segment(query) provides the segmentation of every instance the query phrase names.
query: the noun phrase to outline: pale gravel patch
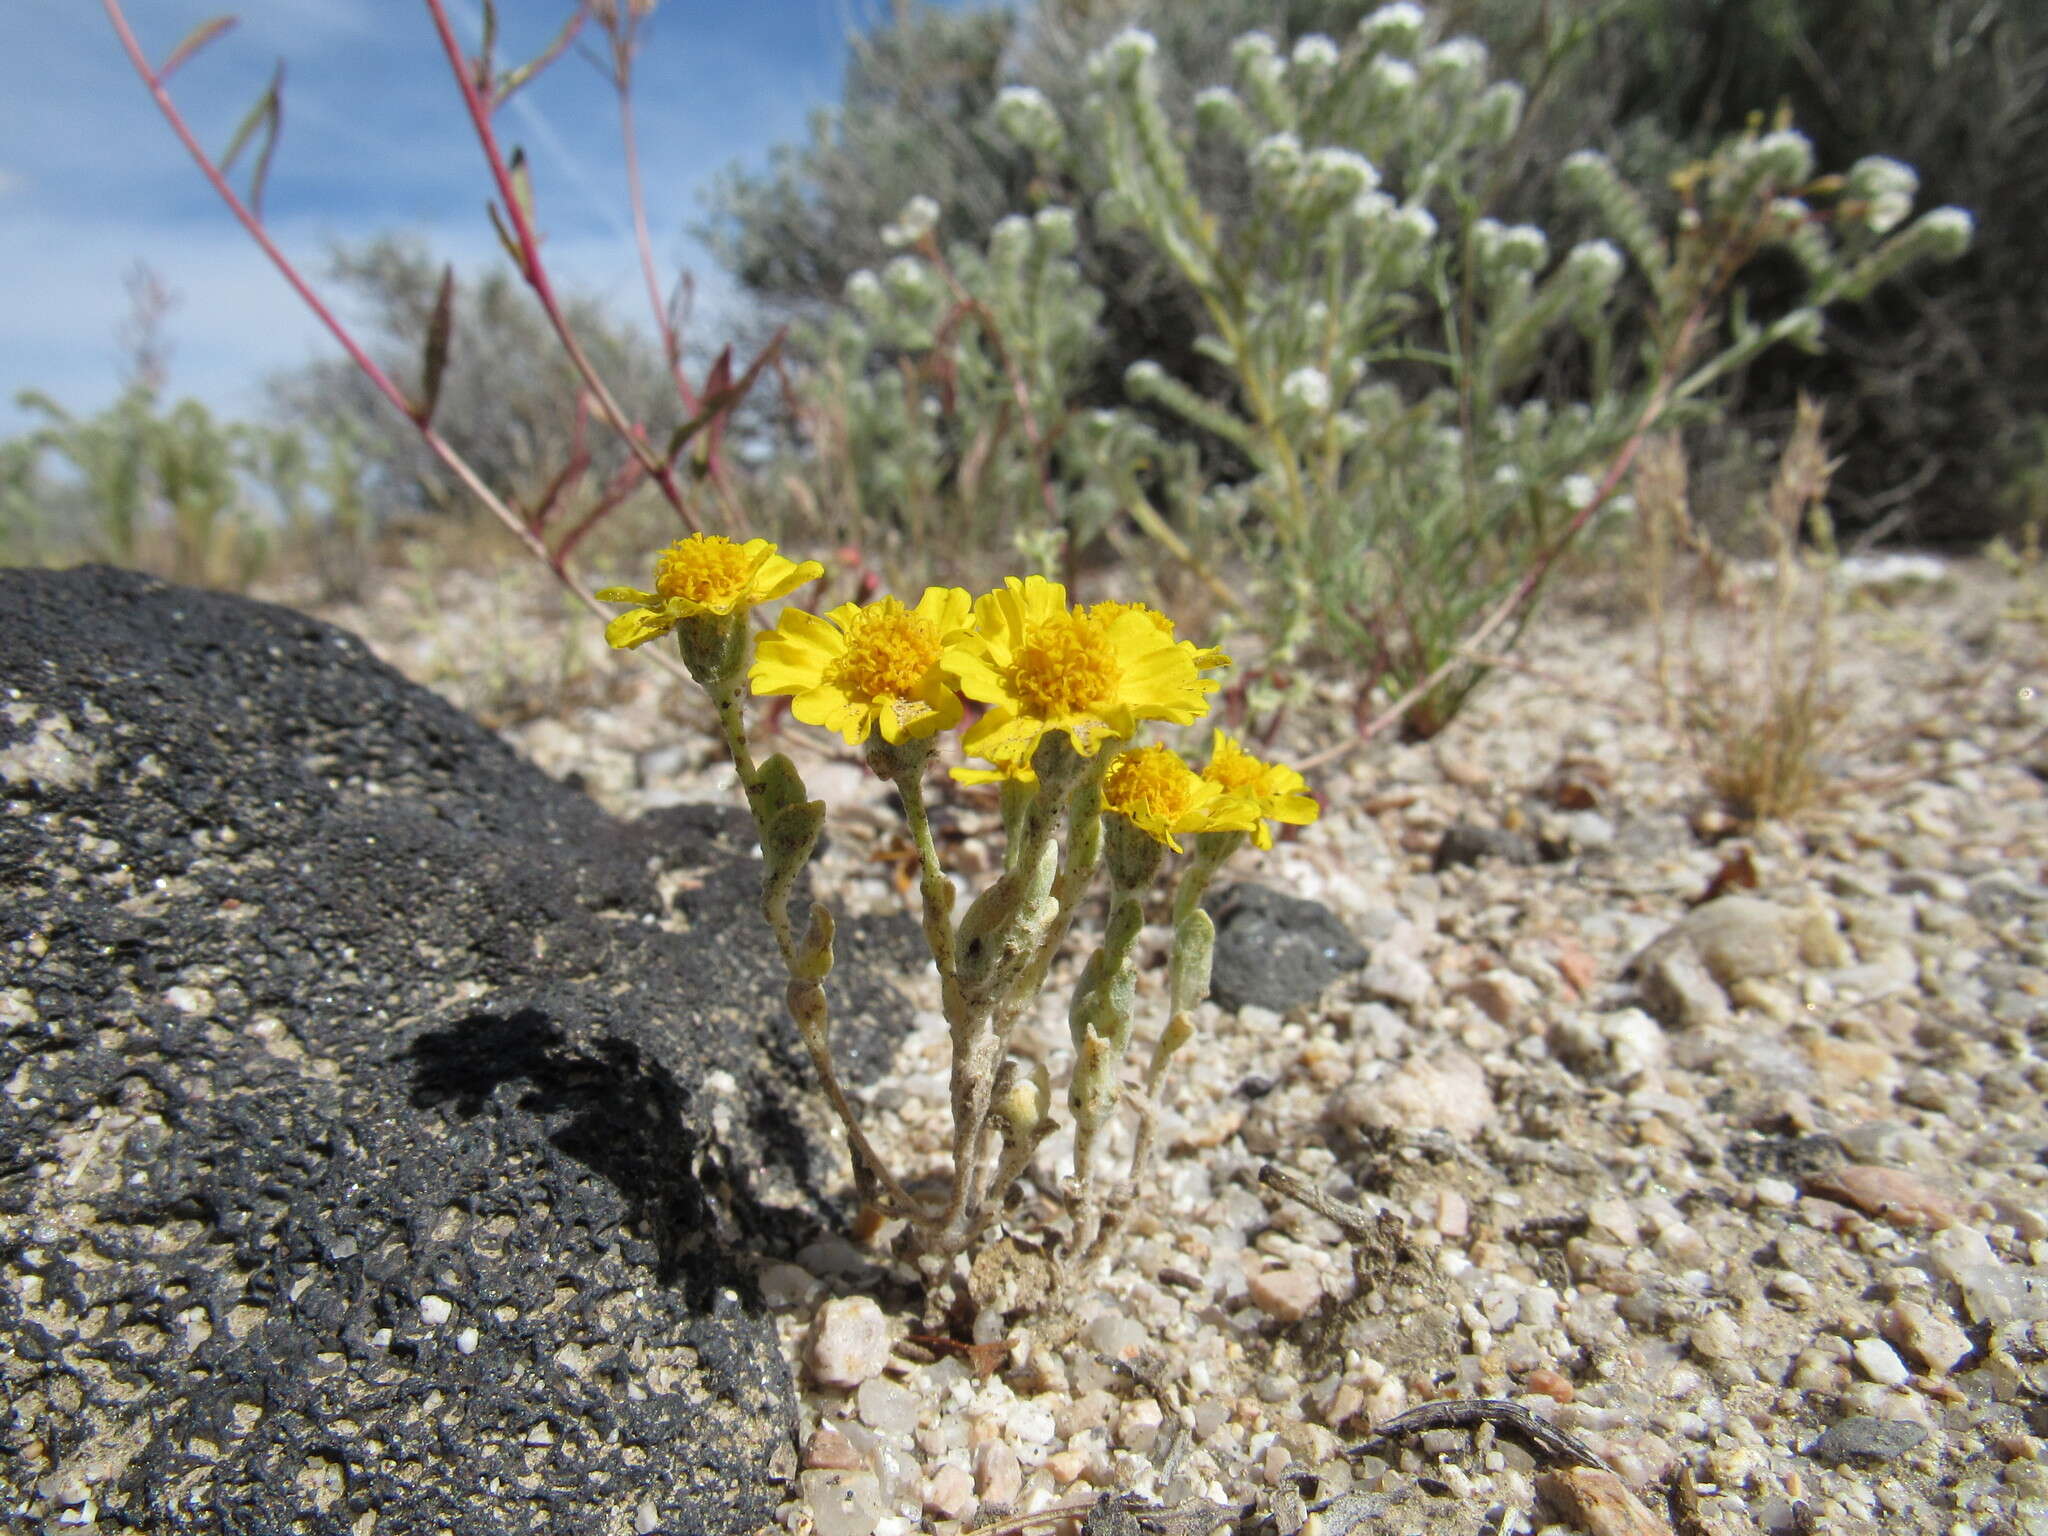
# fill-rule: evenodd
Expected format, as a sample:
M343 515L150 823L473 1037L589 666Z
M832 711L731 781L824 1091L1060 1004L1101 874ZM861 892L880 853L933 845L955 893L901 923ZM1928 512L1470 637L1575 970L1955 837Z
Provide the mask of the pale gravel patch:
M1112 1265L1058 1335L1026 1319L1008 1370L982 1381L959 1359L892 1360L864 1420L859 1394L803 1386L806 1433L832 1425L854 1449L890 1529L962 1530L968 1487L1037 1509L1107 1488L1159 1498L1263 1499L1303 1467L1403 1496L1402 1529L1466 1530L1491 1505L1530 1513L1536 1464L1519 1446L1445 1432L1346 1469L1332 1451L1426 1394L1513 1395L1585 1440L1639 1487L1687 1462L1725 1529L1792 1530L1797 1505L1829 1532L2048 1530L2048 1460L2022 1405L2048 1387L2048 889L2043 785L2025 760L1986 757L2048 723L2043 632L1998 616L2014 592L1995 572L1964 566L1933 590L1846 614L1836 644L1862 733L1895 732L1845 769L1871 782L1797 824L1748 837L1766 898L1821 905L1841 932L1846 962L1739 982L1728 1023L1676 1031L1645 1016L1623 966L1680 919L1729 858L1688 824L1704 802L1686 744L1660 721L1647 632L1565 612L1547 618L1522 651L1535 672L1503 674L1436 743L1377 745L1315 775L1326 816L1301 838L1227 872L1328 903L1365 944L1423 967L1431 985L1385 999L1356 976L1288 1015L1205 1007L1161 1106L1163 1156ZM521 573L388 587L370 604L324 615L359 629L381 656L472 709L546 706L502 727L517 747L622 815L689 799L735 800L699 707L644 659L618 671L537 578ZM763 745L788 751L836 808L818 887L848 912L907 909L888 863L893 813L850 755L796 727ZM945 1032L927 976L905 978L920 1009L888 1079L865 1094L876 1144L909 1175L938 1170L946 1145ZM1349 1130L1334 1109L1448 1050L1479 1065L1497 1114L1473 1141ZM1422 1258L1378 1299L1351 1297L1352 1269L1336 1227L1263 1191L1255 1176L1269 1159L1297 1170L1339 1198L1402 1217ZM819 1305L875 1284L881 1257L840 1240L765 1260L786 1346L799 1371ZM1901 1169L1946 1201L1946 1232L1891 1224L1808 1194L1806 1157L1825 1134L1838 1162ZM1536 867L1429 868L1444 829L1459 820L1519 826L1583 851ZM1890 1461L1829 1465L1807 1453L1824 1430L1861 1419L1913 1421L1929 1434ZM1072 959L1018 1037L1061 1081L1071 1058L1062 1010ZM990 806L962 796L941 817L977 888L989 875ZM1053 1219L1066 1134L1044 1148L1018 1211L1023 1236ZM1332 684L1321 709L1294 710L1282 749L1300 756L1332 741L1349 701ZM1606 783L1590 813L1543 804L1540 786L1573 763ZM1161 931L1147 933L1136 1060L1159 1025ZM1298 1325L1270 1317L1276 1288L1299 1298L1313 1276L1333 1299ZM922 1330L918 1308L883 1289L894 1335ZM1160 1459L1183 1433L1192 1444L1169 1485ZM1138 1375L1106 1361L1130 1347Z

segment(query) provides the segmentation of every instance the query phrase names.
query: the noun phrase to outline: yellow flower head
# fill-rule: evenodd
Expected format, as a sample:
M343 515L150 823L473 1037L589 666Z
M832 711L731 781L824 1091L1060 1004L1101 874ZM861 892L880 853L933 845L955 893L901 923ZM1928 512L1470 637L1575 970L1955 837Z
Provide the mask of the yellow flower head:
M724 536L698 533L672 544L657 557L653 592L623 587L608 587L595 594L599 601L640 604L610 621L605 638L613 648L633 648L669 632L682 620L702 616L726 617L783 596L798 586L823 576L823 566L815 561L796 563L781 555L772 542L757 538L738 545Z
M1128 738L1143 718L1186 724L1207 711L1205 696L1217 685L1201 677L1191 654L1140 612L1103 615L1068 607L1064 587L1039 576L1006 579L1006 586L975 601L972 626L948 640L942 664L965 695L992 706L963 739L964 750L1002 765L1029 762L1040 740L1050 732L1065 732L1080 755L1093 756L1104 740Z
M926 737L957 724L964 713L960 698L946 682L939 664L945 636L965 625L972 601L963 589L929 587L913 609L891 596L869 604L845 603L822 617L795 609L785 609L775 630L760 637L749 679L755 695L793 695L792 711L799 721L839 732L849 745L863 744L877 727L890 745Z
M1171 640L1176 634L1175 621L1167 615L1143 603L1114 600L1104 600L1091 605L1088 610L1091 617L1112 619L1126 612L1143 615ZM1231 658L1218 647L1198 647L1189 641L1178 641L1179 645L1189 653L1198 671L1232 666Z
M1154 745L1126 749L1109 766L1103 782L1103 810L1123 816L1144 833L1177 853L1183 851L1175 835L1225 831L1252 831L1257 814L1249 804L1196 773L1170 748Z
M1250 828L1256 848L1270 849L1274 843L1268 820L1295 825L1308 825L1320 818L1319 804L1305 792L1307 783L1299 772L1285 765L1268 763L1245 751L1239 743L1219 729L1214 734L1211 758L1200 776L1246 806L1254 818Z

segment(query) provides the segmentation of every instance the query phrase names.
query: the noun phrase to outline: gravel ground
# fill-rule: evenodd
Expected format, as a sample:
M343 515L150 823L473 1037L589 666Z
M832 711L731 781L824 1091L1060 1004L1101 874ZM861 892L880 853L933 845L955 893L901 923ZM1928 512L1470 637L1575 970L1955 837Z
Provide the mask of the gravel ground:
M1203 1008L1161 1105L1161 1159L1099 1284L1052 1306L1035 1296L1068 1138L1046 1143L1009 1230L937 1320L882 1246L835 1239L763 1260L761 1283L805 1384L804 1496L784 1511L795 1533L959 1531L1112 1493L1186 1510L1187 1521L1093 1528L1203 1531L1193 1500L1250 1505L1283 1536L1323 1501L1322 1530L1439 1531L2048 1533L2048 814L2043 813L2048 636L2010 579L1968 564L1853 604L1835 634L1854 719L1831 801L1792 824L1740 829L1710 804L1688 743L1660 722L1645 628L1588 614L1551 617L1523 648L1532 670L1501 675L1435 743L1373 746L1314 773L1322 822L1225 872L1328 904L1371 956L1315 1001L1289 1010ZM696 704L646 658L607 668L594 625L518 571L389 582L374 604L320 610L620 812L734 794ZM842 910L907 908L893 814L879 784L797 726L781 741L835 812L818 882ZM870 1133L901 1171L936 1169L946 1137L946 1038L930 977L908 979L921 1008L892 1075L866 1093ZM1507 1399L1571 1438L1450 1424L1367 1444L1376 1428L1427 1402ZM943 822L957 870L978 887L996 853L988 803L956 795ZM1340 738L1345 709L1333 684L1322 707L1295 710L1277 750L1298 759ZM1070 1055L1059 984L1017 1042L1062 1077ZM1328 1197L1320 1214L1260 1182L1266 1164L1295 1172ZM1159 1025L1163 928L1141 981L1141 1037ZM1740 615L1717 614L1694 642L1703 657L1743 643ZM944 1320L983 1350L917 1344Z

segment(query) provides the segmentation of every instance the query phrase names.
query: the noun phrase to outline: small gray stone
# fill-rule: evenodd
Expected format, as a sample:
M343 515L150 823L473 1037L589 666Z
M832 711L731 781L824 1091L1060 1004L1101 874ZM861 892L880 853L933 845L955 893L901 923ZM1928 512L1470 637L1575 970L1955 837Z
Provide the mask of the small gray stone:
M1907 1421L1860 1416L1843 1420L1823 1433L1806 1452L1815 1459L1832 1464L1854 1461L1890 1461L1910 1451L1927 1437L1929 1430L1923 1425Z
M1539 852L1535 840L1522 833L1460 821L1447 828L1434 854L1433 868L1437 871L1460 865L1475 865L1486 859L1497 858L1512 865L1529 866L1539 862Z
M1412 1008L1417 1007L1427 1000L1433 985L1433 978L1427 966L1414 957L1403 954L1381 954L1364 969L1360 984L1372 996Z
M1374 1082L1355 1082L1333 1096L1326 1112L1338 1123L1360 1128L1411 1133L1444 1131L1461 1140L1471 1141L1494 1120L1497 1112L1484 1068L1478 1059L1462 1049L1447 1047L1426 1058L1411 1059L1386 1077Z
M1638 970L1640 993L1649 1013L1673 1028L1700 1029L1725 1023L1731 1015L1728 998L1700 958L1687 946L1661 948L1643 958Z
M1265 1007L1278 1013L1315 1000L1338 976L1366 965L1367 953L1328 906L1242 881L1212 893L1203 903L1217 927L1211 986L1213 999L1224 1008Z
M817 1536L870 1536L886 1511L876 1475L867 1471L805 1471L800 1479L803 1496L809 1507Z

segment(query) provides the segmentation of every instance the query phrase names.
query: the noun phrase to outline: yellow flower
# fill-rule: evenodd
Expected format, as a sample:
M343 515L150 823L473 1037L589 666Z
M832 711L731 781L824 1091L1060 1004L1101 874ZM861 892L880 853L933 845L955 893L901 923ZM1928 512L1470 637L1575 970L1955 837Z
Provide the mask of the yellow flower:
M1151 620L1136 611L1100 616L1067 606L1065 588L1040 576L1007 579L1004 589L983 596L974 603L972 627L948 639L943 664L964 694L992 707L963 737L964 750L1002 765L1029 763L1040 740L1049 732L1065 732L1080 755L1093 756L1105 740L1128 738L1143 718L1186 724L1207 711L1205 696L1217 685L1200 677L1189 647L1179 646Z
M820 616L794 609L783 611L777 629L760 637L749 680L755 695L793 695L792 711L799 721L839 732L849 745L861 745L877 727L891 745L928 736L957 724L964 713L960 697L947 685L939 664L944 637L965 625L971 605L970 594L959 588L928 587L914 609L889 596L869 604L846 603Z
M595 593L600 601L640 604L607 624L606 639L613 648L633 648L669 632L682 620L701 616L726 617L782 596L825 573L822 565L814 561L795 563L780 554L773 543L757 538L738 545L724 536L698 533L672 544L657 557L653 592L614 586Z
M1254 830L1256 810L1246 801L1194 772L1171 748L1153 745L1126 749L1111 762L1103 782L1103 810L1123 816L1144 833L1177 853L1183 851L1175 835Z
M1268 820L1295 825L1309 825L1321 815L1318 803L1306 793L1306 782L1299 772L1284 765L1266 762L1245 751L1238 742L1219 729L1214 734L1211 758L1201 776L1247 806L1255 819L1250 828L1256 848L1270 849L1274 843Z
M1167 615L1143 603L1114 600L1104 600L1091 605L1088 611L1091 617L1113 618L1125 612L1141 614L1150 620L1170 639L1176 635L1175 621ZM1218 647L1198 647L1189 641L1178 641L1182 648L1188 651L1197 669L1207 670L1232 666L1231 658Z

